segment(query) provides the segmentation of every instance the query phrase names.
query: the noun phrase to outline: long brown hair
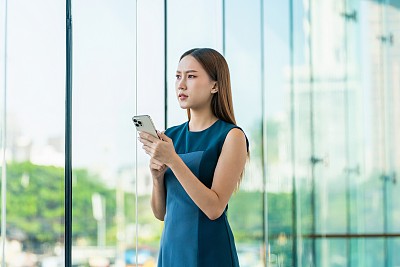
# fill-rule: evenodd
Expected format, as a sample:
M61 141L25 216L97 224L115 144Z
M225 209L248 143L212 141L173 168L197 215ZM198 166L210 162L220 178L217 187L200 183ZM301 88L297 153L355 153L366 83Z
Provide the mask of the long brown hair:
M218 92L213 95L211 102L211 107L213 112L216 117L222 120L236 125L236 122L233 109L232 94L231 90L230 75L228 65L224 57L220 53L213 49L209 48L194 48L184 53L180 58L181 61L185 56L190 55L196 59L200 63L211 79L217 83ZM190 109L187 109L188 118L190 121Z
M232 96L229 67L225 59L220 53L213 49L209 48L195 48L185 52L180 58L181 61L185 56L190 55L196 59L200 63L211 79L217 83L218 92L213 95L211 102L211 107L214 114L217 118L236 125L236 122L234 114ZM239 182L236 189L237 191L244 174L245 169L241 173ZM190 120L190 109L187 109L188 120ZM250 160L250 154L248 149L247 154L247 160Z

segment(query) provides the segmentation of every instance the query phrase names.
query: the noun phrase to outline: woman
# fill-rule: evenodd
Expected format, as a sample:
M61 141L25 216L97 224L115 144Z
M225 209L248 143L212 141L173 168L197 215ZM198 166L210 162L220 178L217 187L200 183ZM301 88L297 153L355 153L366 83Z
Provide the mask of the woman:
M174 126L159 134L160 140L142 131L139 138L146 153L151 156L150 165L153 182L151 205L155 217L165 222L161 240L158 267L210 267L239 266L234 240L226 215L228 201L241 180L248 153L248 141L243 131L236 125L233 110L228 66L223 56L212 48L191 49L181 56L176 73L176 94L181 108L187 110L188 121L178 126Z

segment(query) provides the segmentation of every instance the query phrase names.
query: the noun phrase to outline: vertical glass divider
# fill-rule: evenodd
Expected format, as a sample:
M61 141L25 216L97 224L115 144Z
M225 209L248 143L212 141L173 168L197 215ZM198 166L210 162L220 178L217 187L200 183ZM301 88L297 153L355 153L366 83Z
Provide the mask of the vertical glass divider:
M314 79L313 62L313 30L313 0L308 0L308 11L307 15L309 31L308 38L309 66L309 86L310 94L309 92L310 106L309 104L310 127L311 159L316 158L315 149L314 120ZM311 160L311 217L311 230L313 235L317 234L316 233L316 189L315 172L316 164ZM317 266L316 259L316 241L314 236L311 241L312 245L312 259L311 266Z
M3 100L3 111L2 109L3 116L1 128L2 130L1 138L2 138L2 166L1 191L1 246L2 266L6 266L5 263L5 253L6 231L6 196L7 190L6 192L7 179L6 174L7 176L6 169L6 144L7 120L6 122L7 116L7 110L6 106L7 102L6 100L7 92L7 0L5 0L4 15L4 82L3 87L4 91Z
M349 70L348 63L349 65L348 44L349 40L348 27L349 21L343 16L344 24L344 87L343 93L344 99L344 112L345 150L345 168L349 169L352 164L350 154L350 122L349 118L350 114L349 107L349 88L350 90L349 81ZM346 232L348 235L351 234L351 189L351 185L350 181L351 177L351 173L347 170L345 174L346 192ZM346 242L346 250L347 266L350 267L351 265L351 239L347 237ZM346 14L349 10L348 5L348 1L344 0L343 13Z
M390 141L390 132L392 125L390 110L391 104L390 106L391 99L387 73L389 69L388 65L388 42L382 40L380 44L381 48L381 73L382 77L381 82L383 105L382 104L383 124L384 156L383 177L385 177L383 180L383 206L384 234L387 234L389 230L389 205L391 188L390 188L389 180L385 178L390 176L391 169L392 165L390 161L390 153L392 145ZM381 34L382 38L388 38L388 30L387 21L388 17L387 10L390 5L390 0L383 0L381 3ZM386 236L384 239L384 266L387 267L392 266L389 264L391 256L389 249L389 240Z
M222 53L225 57L226 53L226 12L225 7L226 5L225 0L222 0Z
M168 74L167 75L168 68L167 55L168 50L167 41L167 31L168 27L167 20L167 0L164 0L164 129L167 129L168 123L168 78L167 80Z
M72 262L71 258L72 254L72 27L71 4L71 0L66 0L66 79L65 124L65 226L65 262L65 266L72 266Z
M294 28L294 21L293 14L294 16L293 7L293 0L289 0L289 47L290 69L290 131L291 141L290 139L291 147L291 152L292 178L292 250L293 254L292 258L293 262L293 266L297 266L297 221L297 205L296 182L296 172L295 155L296 157L295 148L295 116L294 112L295 108L294 93L294 34L293 30Z
M262 145L261 147L262 169L263 184L262 195L262 210L263 214L262 218L263 230L263 253L262 255L265 266L269 266L269 260L270 255L267 256L267 250L270 251L268 248L269 244L268 217L268 196L266 190L266 171L267 161L266 156L265 149L267 145L266 130L267 126L265 122L266 105L265 104L266 100L265 87L265 63L264 61L265 57L264 42L265 38L264 29L264 0L260 0L260 59L260 69L261 73L260 77L261 79L260 83L261 87L261 103L262 109L261 120L261 141Z
M269 239L268 222L268 198L266 190L266 169L267 161L265 153L265 149L267 145L266 130L267 126L265 122L266 118L265 117L266 108L265 101L266 103L265 95L265 64L264 60L265 56L264 43L265 38L264 31L264 0L260 0L260 63L261 79L260 83L261 87L261 103L262 109L261 120L261 141L262 145L261 147L262 169L263 184L262 195L262 210L263 214L262 218L263 230L263 252L262 256L265 265L268 266L269 258L269 254L267 260L266 252L268 248Z
M135 180L136 178L135 185L135 259L136 267L138 267L138 237L139 231L138 226L139 222L138 221L138 168L137 164L138 154L137 148L138 142L137 130L136 132L135 145ZM136 23L135 28L135 43L136 41L135 50L135 99L136 103L135 104L135 113L137 116L138 112L137 103L138 103L137 98L138 100L138 80L137 82L138 76L138 23L139 19L138 18L138 0L136 0L135 3L135 16Z

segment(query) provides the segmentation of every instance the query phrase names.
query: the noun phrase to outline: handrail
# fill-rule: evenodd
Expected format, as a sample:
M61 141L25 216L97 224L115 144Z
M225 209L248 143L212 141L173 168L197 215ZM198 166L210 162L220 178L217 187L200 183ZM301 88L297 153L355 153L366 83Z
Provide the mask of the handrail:
M302 238L310 238L314 239L327 238L393 238L400 237L400 233L358 233L360 234L354 233L344 234L334 233L330 233L328 234L315 234L301 235Z

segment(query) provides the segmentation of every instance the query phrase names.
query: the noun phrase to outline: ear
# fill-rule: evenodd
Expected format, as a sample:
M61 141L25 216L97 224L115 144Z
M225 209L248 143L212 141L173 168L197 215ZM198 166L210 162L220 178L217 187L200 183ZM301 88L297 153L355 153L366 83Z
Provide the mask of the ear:
M218 86L216 81L211 91L212 94L214 94L218 92Z

